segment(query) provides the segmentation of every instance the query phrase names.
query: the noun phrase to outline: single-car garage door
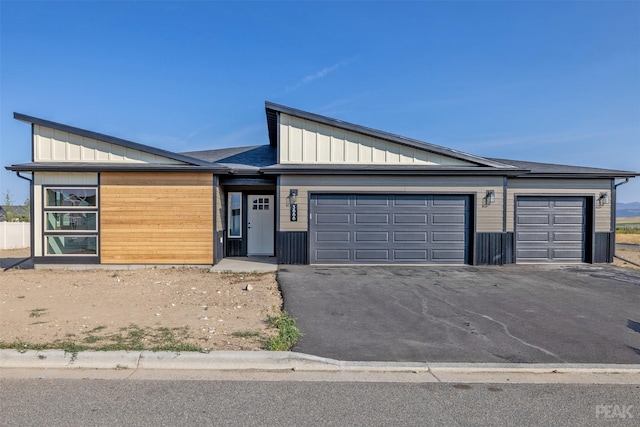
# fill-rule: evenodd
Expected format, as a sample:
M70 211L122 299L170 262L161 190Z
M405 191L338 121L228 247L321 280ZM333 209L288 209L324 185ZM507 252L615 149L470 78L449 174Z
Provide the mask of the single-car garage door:
M582 197L518 197L516 201L516 261L525 262L581 262L585 260L586 212L586 200Z
M454 195L400 195L378 194L313 194L310 199L310 262L321 264L344 263L439 263L464 264L469 261L470 204L468 196Z

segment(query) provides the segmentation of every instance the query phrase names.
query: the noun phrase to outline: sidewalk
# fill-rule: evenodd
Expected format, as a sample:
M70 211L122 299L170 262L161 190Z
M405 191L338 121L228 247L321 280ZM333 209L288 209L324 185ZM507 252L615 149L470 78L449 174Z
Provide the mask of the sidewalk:
M46 371L81 372L84 377L92 371L122 371L121 376L127 378L145 377L146 373L162 371L175 373L199 371L198 378L212 377L206 373L234 374L227 379L242 380L242 374L250 373L253 380L262 373L281 374L299 376L298 380L383 381L394 381L462 383L571 383L594 384L640 384L640 365L594 364L521 364L465 363L365 362L342 361L293 352L243 351L221 351L208 353L186 352L181 353L140 351L136 352L117 351L113 352L97 352L87 351L74 354L58 350L32 351L0 350L0 377L12 376L14 371L35 370L39 375Z

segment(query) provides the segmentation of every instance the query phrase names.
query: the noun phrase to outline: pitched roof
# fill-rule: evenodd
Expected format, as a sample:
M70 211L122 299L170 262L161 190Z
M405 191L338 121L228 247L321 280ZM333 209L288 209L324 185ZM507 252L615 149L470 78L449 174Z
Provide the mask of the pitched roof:
M448 148L428 143L386 132L370 128L312 113L273 103L266 101L265 105L267 118L269 138L271 146L276 147L278 135L278 124L277 113L282 113L346 130L389 141L398 144L466 161L482 166L494 167L503 169L516 168L514 166Z
M613 178L634 177L640 175L638 172L615 170L589 167L565 165L516 160L498 159L491 159L499 162L509 164L529 171L521 177L531 176L532 177L568 177Z
M236 166L240 165L261 168L277 164L277 152L276 148L269 145L258 145L260 146L237 147L209 150L181 153L205 161L232 166Z
M14 119L30 124L34 124L85 137L94 139L147 153L152 154L193 165L206 166L210 166L208 162L204 162L198 159L176 153L166 150L134 142L103 134L59 123L19 113L14 112Z

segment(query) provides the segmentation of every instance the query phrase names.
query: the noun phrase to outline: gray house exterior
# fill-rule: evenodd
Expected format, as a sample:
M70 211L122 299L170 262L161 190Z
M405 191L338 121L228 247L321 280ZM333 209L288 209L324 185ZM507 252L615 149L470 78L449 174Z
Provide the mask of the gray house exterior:
M8 166L9 171L31 174L33 255L37 264L214 264L226 256L275 256L281 264L430 264L593 263L612 262L614 250L616 180L636 177L636 172L485 158L272 103L266 102L266 145L177 153L17 113L14 118L32 125L33 162Z

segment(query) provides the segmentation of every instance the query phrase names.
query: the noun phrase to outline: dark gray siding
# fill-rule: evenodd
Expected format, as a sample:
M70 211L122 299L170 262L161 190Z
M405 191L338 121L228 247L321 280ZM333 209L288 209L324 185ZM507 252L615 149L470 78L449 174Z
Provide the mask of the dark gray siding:
M593 263L609 263L613 262L613 258L615 253L615 233L601 232L596 232L594 242L594 250Z
M381 194L312 194L310 201L310 263L444 263L459 264L469 263L470 207L469 197L461 195Z
M277 249L276 251L279 264L309 264L308 251L308 243L307 232L277 232Z
M475 233L476 260L475 265L500 265L514 263L513 254L513 245L514 233L504 232L506 233L499 232L491 233L485 232Z

